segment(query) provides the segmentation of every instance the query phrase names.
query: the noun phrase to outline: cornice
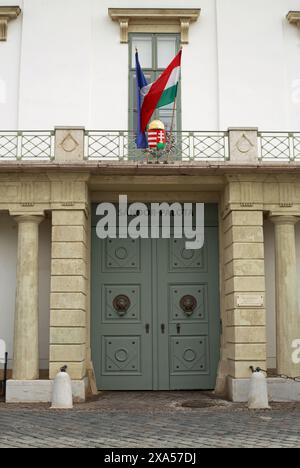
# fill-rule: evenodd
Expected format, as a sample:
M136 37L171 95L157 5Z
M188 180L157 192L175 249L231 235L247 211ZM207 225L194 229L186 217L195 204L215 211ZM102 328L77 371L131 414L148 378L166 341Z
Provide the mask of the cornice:
M0 6L0 41L5 42L7 39L7 35L8 25L9 21L16 19L20 14L21 10L19 6Z
M300 11L290 11L287 16L287 20L292 24L296 24L296 25L300 26Z
M110 8L108 11L109 15L113 21L119 21L121 37L121 43L128 43L128 34L131 32L176 32L181 34L181 42L186 45L189 41L189 29L190 23L197 21L200 15L201 11L200 9L164 9L160 8L156 9L150 8Z

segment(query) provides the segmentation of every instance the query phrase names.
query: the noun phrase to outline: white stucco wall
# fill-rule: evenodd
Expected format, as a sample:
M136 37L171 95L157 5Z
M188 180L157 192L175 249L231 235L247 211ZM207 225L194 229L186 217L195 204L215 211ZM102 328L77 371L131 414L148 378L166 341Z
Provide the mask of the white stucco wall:
M16 279L17 247L17 226L13 219L8 215L0 213L0 299L0 338L5 340L9 356L9 363L11 368L13 354L14 317L15 305ZM50 304L49 300L50 296L50 269L51 247L51 223L47 220L40 225L39 268L39 325L40 347L40 369L47 369L49 360L49 328Z
M267 342L268 368L276 369L276 321L275 298L275 239L274 226L271 222L266 220L264 225L265 247L265 257L266 279L266 297L267 319ZM299 286L300 284L300 224L296 224L296 240L297 258L298 276ZM300 307L300 286L298 289L298 303ZM300 315L300 308L299 313Z
M300 10L299 0L162 0L154 0L144 3L139 0L24 0L18 2L23 10L22 17L10 23L8 41L0 44L0 129L51 129L57 125L83 125L91 129L126 129L128 125L128 46L119 42L119 25L111 21L107 14L108 7L202 7L202 14L198 23L191 25L190 34L190 44L184 47L182 78L183 129L218 130L233 126L257 126L262 130L300 130L300 64L299 57L300 29L287 23L286 16L289 10ZM0 0L0 5L15 4L15 0Z

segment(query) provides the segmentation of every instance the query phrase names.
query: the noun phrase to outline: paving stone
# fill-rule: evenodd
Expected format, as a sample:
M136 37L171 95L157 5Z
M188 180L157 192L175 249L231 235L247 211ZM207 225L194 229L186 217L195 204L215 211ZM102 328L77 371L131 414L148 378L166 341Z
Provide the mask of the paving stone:
M270 411L249 411L246 406L233 404L215 399L212 395L199 392L104 392L99 398L84 404L76 405L72 411L52 411L45 405L5 405L0 402L0 417L1 423L0 448L47 448L51 447L68 448L91 448L95 447L116 448L136 447L155 448L180 448L223 447L227 448L248 447L254 448L289 447L300 448L300 404L274 404ZM182 403L199 401L199 408L183 408Z

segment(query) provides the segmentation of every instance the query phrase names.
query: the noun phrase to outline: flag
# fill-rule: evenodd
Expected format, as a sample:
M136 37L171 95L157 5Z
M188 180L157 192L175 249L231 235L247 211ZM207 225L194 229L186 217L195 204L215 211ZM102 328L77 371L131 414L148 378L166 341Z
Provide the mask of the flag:
M143 101L141 90L148 85L147 81L141 67L139 60L138 52L136 52L136 75L137 97L137 133L136 142L137 148L144 149L148 147L147 134L146 136L145 129L142 133L141 128L141 109Z
M167 105L175 101L177 95L180 76L182 49L180 51L167 68L155 82L141 88L141 102L140 131L145 132L148 124L156 108L159 108Z

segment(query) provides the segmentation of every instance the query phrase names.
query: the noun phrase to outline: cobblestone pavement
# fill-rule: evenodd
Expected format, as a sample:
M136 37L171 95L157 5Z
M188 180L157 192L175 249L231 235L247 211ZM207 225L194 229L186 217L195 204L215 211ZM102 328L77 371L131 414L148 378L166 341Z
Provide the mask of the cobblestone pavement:
M158 448L245 447L300 447L300 404L272 404L272 409L265 411L249 411L245 405L238 405L216 399L209 395L198 392L161 392L155 393L133 392L108 392L102 394L97 400L78 405L71 411L52 411L45 405L5 405L0 403L0 448L44 448L57 447L76 448L101 447L108 448L135 447Z

